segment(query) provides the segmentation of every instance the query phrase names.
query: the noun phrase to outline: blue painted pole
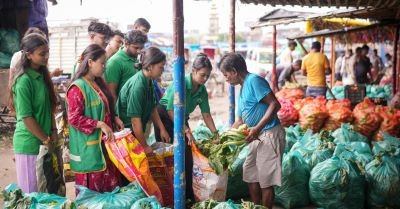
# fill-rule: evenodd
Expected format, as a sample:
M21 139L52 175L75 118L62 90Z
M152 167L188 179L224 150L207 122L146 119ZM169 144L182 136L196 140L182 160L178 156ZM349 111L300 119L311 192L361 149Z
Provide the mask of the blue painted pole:
M230 23L229 36L229 40L230 48L231 52L235 52L235 4L236 0L230 0ZM230 125L232 125L235 121L235 90L234 86L230 85L229 92L229 99L230 103L229 108L229 116L230 114L229 121Z
M185 104L184 85L184 36L183 29L184 25L183 10L183 0L173 0L173 30L174 50L174 54L176 58L174 65L174 114L174 209L185 209L185 190L186 186L185 177L185 148L184 125Z
M229 124L232 125L235 121L235 89L233 85L230 85L229 92L229 99L230 103L229 108L229 116L230 114L229 120Z

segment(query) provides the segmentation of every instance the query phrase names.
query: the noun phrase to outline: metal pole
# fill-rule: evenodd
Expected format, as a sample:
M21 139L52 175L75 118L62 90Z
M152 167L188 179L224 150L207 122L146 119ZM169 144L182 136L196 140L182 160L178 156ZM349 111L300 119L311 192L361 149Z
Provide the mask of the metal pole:
M230 0L230 23L229 38L230 50L231 52L235 52L235 1L237 0ZM229 110L230 115L229 122L231 126L235 121L235 89L233 85L230 85L229 92L230 95L229 98L230 101Z
M276 25L273 25L273 51L272 68L272 77L271 75L272 89L275 93L276 92L278 88L277 87L277 80L276 63L276 55L277 57L276 50Z
M333 36L331 36L331 77L330 88L332 88L335 81L335 63L336 59L335 48L335 37Z
M396 92L397 94L397 82L398 78L397 71L397 67L399 63L397 63L398 55L398 49L399 35L400 25L397 25L396 28L394 44L393 57L393 61L392 76L393 80L392 81L392 90L393 96Z
M183 0L173 0L173 28L174 54L176 58L174 65L174 85L175 89L174 106L174 208L185 208L185 189L186 185L185 178L185 154L184 123L185 106L184 83L184 34L183 29L184 25L183 8Z

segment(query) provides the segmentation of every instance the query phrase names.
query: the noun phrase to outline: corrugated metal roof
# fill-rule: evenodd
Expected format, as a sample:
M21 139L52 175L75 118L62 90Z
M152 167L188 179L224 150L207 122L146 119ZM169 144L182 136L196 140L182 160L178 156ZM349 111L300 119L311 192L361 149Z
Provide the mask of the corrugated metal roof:
M376 20L385 20L392 19L400 20L400 0L239 0L245 4L255 4L270 5L274 6L281 5L285 6L288 5L294 6L323 7L343 7L355 9L359 11L359 12L350 13L344 17L355 18L370 18Z

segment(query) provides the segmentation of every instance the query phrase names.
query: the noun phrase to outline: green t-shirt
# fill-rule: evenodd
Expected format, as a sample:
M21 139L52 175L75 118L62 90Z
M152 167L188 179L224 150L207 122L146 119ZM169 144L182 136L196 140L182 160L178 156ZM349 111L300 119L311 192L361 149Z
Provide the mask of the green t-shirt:
M32 69L28 69L24 74L19 77L13 87L13 94L17 120L16 128L14 133L13 142L14 152L17 154L38 155L39 151L39 147L42 143L41 140L34 136L26 127L23 121L24 118L29 117L33 117L37 122L46 135L51 135L51 128L52 118L50 97L48 89L41 74Z
M138 71L134 66L135 63L137 63L137 59L129 56L128 55L124 50L124 48L122 48L117 52L108 60L106 64L106 68L104 76L107 83L113 83L118 85L117 91L116 93L119 97L119 93L124 85L131 77L135 75Z
M142 123L144 132L146 124L150 118L152 110L156 107L156 101L154 87L152 81L144 77L143 71L139 71L139 72L129 79L126 83L122 88L116 105L117 113L123 122L126 128L132 128L131 118L141 118Z
M195 109L198 104L202 113L210 113L210 108L208 98L208 94L206 89L204 85L200 85L197 91L195 92L192 91L193 86L192 83L191 74L185 76L185 104L186 102L185 109L185 118L188 119L191 112L192 113ZM160 104L166 107L167 110L173 110L174 108L174 83L173 83L167 88L166 92L160 101Z

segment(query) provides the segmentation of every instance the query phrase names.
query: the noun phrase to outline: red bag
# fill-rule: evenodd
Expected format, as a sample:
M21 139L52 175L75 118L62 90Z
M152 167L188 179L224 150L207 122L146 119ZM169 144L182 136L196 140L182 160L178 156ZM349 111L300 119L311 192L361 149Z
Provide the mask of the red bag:
M371 137L375 131L379 128L382 119L379 114L375 112L375 108L376 108L375 104L367 98L365 98L363 102L357 104L353 111L354 120L354 124L355 130L364 135L364 136Z
M276 98L281 99L300 99L304 98L304 94L305 95L303 90L299 88L286 88L288 89L283 89L279 91L275 94Z
M383 133L386 132L392 136L396 137L400 137L400 111L397 110L389 107L383 106L377 106L375 110L379 114L382 119L382 121L379 128L377 133L374 135L373 140L376 141L383 141Z
M326 110L326 105L325 107L326 102L325 98L321 97L317 97L317 98L310 100L311 99L305 100L304 104L299 113L299 120L301 128L306 129L310 129L314 131L312 132L319 132L325 121L328 116L328 114Z
M326 105L326 107L328 114L328 118L325 122L324 129L331 130L335 130L341 127L341 123L348 123L352 122L353 118L352 112L351 109L351 104L350 100L346 99L342 99L344 100L329 100Z
M279 99L280 105L281 103L281 108L278 112L277 114L280 121L283 126L287 127L294 124L298 121L299 115L298 117L298 112L294 107L292 100L288 99Z

